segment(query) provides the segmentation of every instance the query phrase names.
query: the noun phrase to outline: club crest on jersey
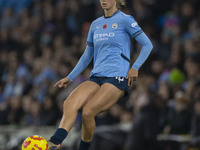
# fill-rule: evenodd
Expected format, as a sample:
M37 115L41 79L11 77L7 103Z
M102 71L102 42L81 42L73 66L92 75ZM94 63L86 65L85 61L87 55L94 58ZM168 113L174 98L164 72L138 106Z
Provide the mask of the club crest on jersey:
M107 24L104 24L103 27L103 29L106 29L107 28Z
M116 24L115 22L112 26L113 29L116 29L118 26L117 22Z

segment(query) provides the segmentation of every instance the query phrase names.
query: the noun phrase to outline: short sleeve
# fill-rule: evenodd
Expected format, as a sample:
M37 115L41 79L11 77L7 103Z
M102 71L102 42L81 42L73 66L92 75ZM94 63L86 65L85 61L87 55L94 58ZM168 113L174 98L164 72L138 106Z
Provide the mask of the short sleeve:
M92 24L91 24L88 34L87 40L87 44L88 46L92 46L92 48L94 44L93 43L93 33Z
M138 35L143 32L141 28L140 28L138 24L134 19L132 16L128 16L126 17L125 18L125 26L126 30L129 34L131 37L132 38L134 38Z

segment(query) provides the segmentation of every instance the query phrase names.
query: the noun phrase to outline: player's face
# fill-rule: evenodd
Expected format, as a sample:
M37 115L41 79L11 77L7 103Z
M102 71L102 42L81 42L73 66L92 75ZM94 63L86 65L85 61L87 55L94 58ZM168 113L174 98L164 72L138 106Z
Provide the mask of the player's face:
M108 10L114 7L116 7L116 0L100 0L100 1L102 8Z

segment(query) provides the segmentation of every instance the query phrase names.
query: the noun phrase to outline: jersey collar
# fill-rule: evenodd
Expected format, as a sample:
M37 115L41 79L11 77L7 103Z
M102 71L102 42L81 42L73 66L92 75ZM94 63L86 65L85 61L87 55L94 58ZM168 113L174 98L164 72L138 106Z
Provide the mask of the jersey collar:
M118 10L111 15L112 16L105 17L105 16L104 14L104 18L110 18L114 16L121 11L119 10Z

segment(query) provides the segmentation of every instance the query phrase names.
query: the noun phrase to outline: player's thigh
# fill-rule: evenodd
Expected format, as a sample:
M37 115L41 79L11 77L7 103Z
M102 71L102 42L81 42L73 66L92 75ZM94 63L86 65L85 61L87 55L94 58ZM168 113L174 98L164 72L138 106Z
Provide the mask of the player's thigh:
M83 113L86 113L86 116L89 113L93 113L95 115L110 108L112 106L118 101L118 99L124 95L124 91L120 89L109 83L104 83L100 88L87 102L84 106L83 109Z
M94 82L90 81L85 81L72 91L72 92L65 101L65 103L64 108L66 104L68 106L69 106L73 109L78 109L76 108L80 109L87 101L89 99L94 96L96 92L100 89L100 86Z

